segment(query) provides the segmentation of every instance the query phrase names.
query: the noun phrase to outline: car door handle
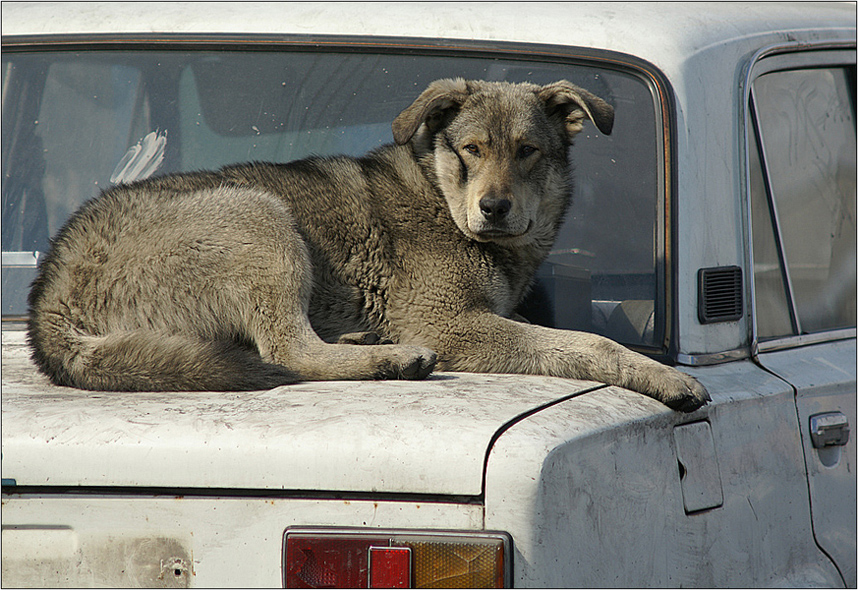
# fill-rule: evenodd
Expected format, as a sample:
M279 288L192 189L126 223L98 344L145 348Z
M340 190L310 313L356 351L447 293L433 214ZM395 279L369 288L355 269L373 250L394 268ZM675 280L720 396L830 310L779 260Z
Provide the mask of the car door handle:
M817 414L810 416L810 430L813 447L818 448L822 448L832 446L842 446L847 444L849 437L849 429L848 418L841 412L837 411Z

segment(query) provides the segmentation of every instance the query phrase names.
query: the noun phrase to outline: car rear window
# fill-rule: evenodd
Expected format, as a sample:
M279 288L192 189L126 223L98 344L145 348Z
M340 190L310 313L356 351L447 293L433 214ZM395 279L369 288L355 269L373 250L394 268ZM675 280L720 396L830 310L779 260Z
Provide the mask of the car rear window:
M274 50L240 51L183 50L4 51L2 58L3 88L2 103L2 313L7 320L26 316L26 297L40 254L76 207L113 184L171 172L209 169L244 161L287 161L312 155L359 154L392 141L391 122L432 80L448 77L549 83L565 78L604 98L616 108L613 135L605 137L589 124L576 139L573 203L559 237L522 312L529 320L554 327L595 331L626 343L660 348L664 336L663 199L664 168L660 136L663 129L651 82L634 72L592 62L551 62L446 54Z

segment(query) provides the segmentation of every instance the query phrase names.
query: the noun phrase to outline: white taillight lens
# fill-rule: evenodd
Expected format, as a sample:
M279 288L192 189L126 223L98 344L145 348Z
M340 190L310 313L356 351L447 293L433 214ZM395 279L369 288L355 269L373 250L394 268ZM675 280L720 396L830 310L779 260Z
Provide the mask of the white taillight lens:
M288 588L496 588L508 586L511 572L510 554L511 542L506 533L411 531L313 529L301 527L287 529L284 540L284 585Z

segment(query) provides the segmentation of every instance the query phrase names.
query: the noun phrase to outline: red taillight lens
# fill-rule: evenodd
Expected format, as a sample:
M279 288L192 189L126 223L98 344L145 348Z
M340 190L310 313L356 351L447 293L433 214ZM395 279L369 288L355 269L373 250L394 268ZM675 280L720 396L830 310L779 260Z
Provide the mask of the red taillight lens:
M411 588L411 549L407 547L369 547L369 588Z
M508 586L511 568L509 536L503 533L471 533L392 531L371 530L367 531L298 528L286 530L284 546L284 583L287 588L423 588L435 587L494 588Z
M311 537L304 535L287 536L286 543L287 566L286 571L286 587L295 588L367 588L368 564L368 551L373 542L383 543L386 539L344 537L340 538L327 536Z

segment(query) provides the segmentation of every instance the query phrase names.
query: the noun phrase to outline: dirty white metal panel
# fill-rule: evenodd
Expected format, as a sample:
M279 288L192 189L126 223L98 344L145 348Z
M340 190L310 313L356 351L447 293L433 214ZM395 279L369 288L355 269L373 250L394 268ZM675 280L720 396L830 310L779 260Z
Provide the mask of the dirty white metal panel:
M637 54L658 65L680 59L708 47L752 35L762 22L787 36L819 26L838 26L849 5L786 2L774 7L771 2L748 3L739 11L729 4L671 3L670 19L656 3L637 2L615 7L597 3L533 2L525 10L513 3L451 2L392 3L388 2L300 2L280 3L220 2L207 4L204 9L196 2L146 3L43 2L28 6L26 2L3 2L3 35L20 34L83 33L148 33L152 32L344 35L381 35L397 37L432 37L442 39L497 40L596 47Z
M3 330L2 477L26 485L194 487L398 492L464 495L481 494L485 453L495 432L507 422L540 405L601 385L557 378L495 375L438 374L419 382L346 382L304 383L261 392L215 393L149 393L119 394L53 387L31 364L21 331Z
M70 587L282 587L282 540L287 525L328 525L342 527L482 529L482 506L465 504L332 500L310 500L281 498L195 497L100 497L48 496L19 498L14 496L3 496L2 576L4 587L26 585Z
M714 398L711 406L688 416L662 411L613 388L595 391L552 406L514 425L498 439L490 454L486 477L486 527L510 531L515 540L516 586L613 587L636 586L643 580L653 587L678 586L696 587L842 585L838 571L812 541L808 493L791 387L747 361L689 371L706 385ZM724 499L719 506L697 511L686 510L678 461L674 427L708 423Z
M810 487L812 512L815 539L838 564L848 587L856 587L856 480L858 474L856 459L856 440L858 420L855 403L856 385L856 340L841 341L760 354L760 362L794 386ZM811 416L826 416L834 419L829 421L829 444L814 444L811 431Z
M686 83L675 88L677 108L675 139L677 146L677 189L674 196L679 230L674 254L677 261L676 281L680 352L689 355L716 353L748 346L747 313L737 321L701 324L698 318L698 287L696 278L699 269L720 266L744 266L744 229L743 225L741 159L738 125L713 125L712 121L738 121L742 94L739 63L762 42L758 39L751 39L746 42L713 47L689 56L676 80L700 80L702 83ZM744 280L747 285L748 276L746 271Z

